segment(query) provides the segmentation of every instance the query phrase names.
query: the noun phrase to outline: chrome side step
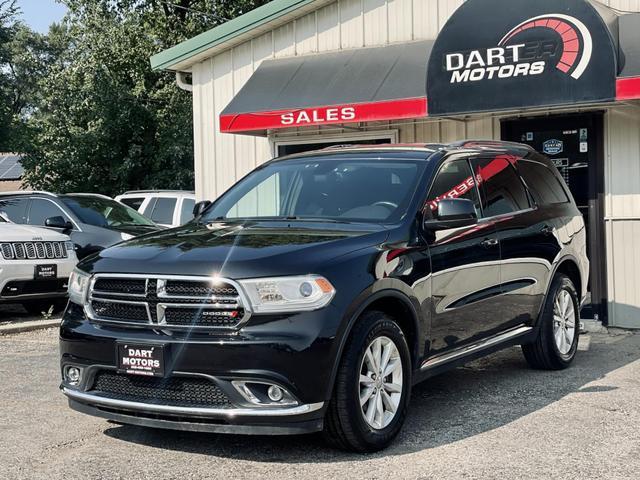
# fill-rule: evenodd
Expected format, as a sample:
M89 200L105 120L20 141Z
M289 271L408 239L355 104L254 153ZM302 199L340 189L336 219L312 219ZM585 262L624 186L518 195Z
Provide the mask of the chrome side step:
M428 359L422 363L420 370L426 370L447 363L456 359L484 349L501 343L512 338L522 335L531 331L533 328L529 326L521 326L486 339L479 342L448 353L443 354L439 356Z

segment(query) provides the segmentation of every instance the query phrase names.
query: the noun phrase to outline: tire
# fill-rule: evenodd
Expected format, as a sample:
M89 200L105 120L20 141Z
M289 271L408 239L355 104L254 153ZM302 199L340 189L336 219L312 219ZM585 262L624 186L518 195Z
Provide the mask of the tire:
M38 300L27 302L22 303L22 305L28 313L35 316L49 313L49 309L53 307L51 314L55 314L59 313L64 310L67 304L67 299L56 299L54 300Z
M537 369L556 370L567 368L573 360L576 354L579 337L579 305L577 292L571 280L563 274L559 274L554 277L539 320L537 338L530 344L522 345L522 350L525 358L530 366ZM567 301L567 314L565 319L562 314L563 300ZM561 333L557 337L558 329Z
M390 317L382 312L372 311L365 313L358 321L347 342L339 366L333 392L325 417L323 435L327 442L338 449L363 453L382 450L392 442L399 432L403 424L407 413L411 387L411 358L405 337L399 325ZM369 368L377 351L381 351L380 358L386 351L393 352L385 370L393 372L386 377L378 376ZM369 394L369 400L361 407L360 394ZM367 418L373 401L373 419ZM361 377L361 370L365 372L364 381ZM395 413L391 409L391 405L395 405ZM375 345L381 346L379 350L375 349ZM377 404L379 396L381 404Z

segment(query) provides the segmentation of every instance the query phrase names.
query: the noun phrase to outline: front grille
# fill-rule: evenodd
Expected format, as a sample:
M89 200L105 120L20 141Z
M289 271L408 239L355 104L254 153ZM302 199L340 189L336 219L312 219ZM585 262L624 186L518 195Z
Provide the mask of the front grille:
M196 296L200 297L209 296L237 296L238 294L237 289L231 285L225 283L217 284L213 284L209 281L201 281L195 282L189 281L167 280L165 287L165 291L167 295L184 296Z
M0 251L4 259L11 260L38 259L60 259L68 257L65 242L8 242L0 244Z
M165 311L165 322L168 324L183 326L190 326L194 325L214 327L228 327L236 324L238 316L243 314L236 310L225 310L205 308L197 308L189 309L173 307L168 307Z
M146 291L146 279L129 279L107 278L98 278L95 283L94 289L99 291L112 293L113 294L132 294L145 295Z
M213 382L205 378L176 376L165 378L129 375L106 371L102 371L96 375L91 393L101 396L126 401L185 407L197 407L230 408L231 404L226 394Z
M115 303L112 301L106 301L92 300L91 306L96 315L102 318L113 320L140 323L149 323L148 315L146 305L127 303Z
M184 277L174 278L166 276L131 277L108 274L97 274L92 283L89 294L89 316L98 321L114 321L155 328L225 328L229 329L238 327L249 315L243 302L241 293L235 283L230 280L195 277Z

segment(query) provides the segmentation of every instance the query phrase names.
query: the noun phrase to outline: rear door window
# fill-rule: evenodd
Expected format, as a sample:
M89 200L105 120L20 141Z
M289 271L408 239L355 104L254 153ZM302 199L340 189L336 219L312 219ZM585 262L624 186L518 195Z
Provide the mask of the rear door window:
M517 162L517 166L518 170L526 183L535 201L539 205L546 205L562 203L567 203L569 199L557 176L546 166L537 162L523 159Z
M518 159L508 155L498 155L494 157L482 158L473 158L471 162L476 180L479 186L482 208L482 216L486 218L510 213L530 208L529 197L525 188L512 163Z

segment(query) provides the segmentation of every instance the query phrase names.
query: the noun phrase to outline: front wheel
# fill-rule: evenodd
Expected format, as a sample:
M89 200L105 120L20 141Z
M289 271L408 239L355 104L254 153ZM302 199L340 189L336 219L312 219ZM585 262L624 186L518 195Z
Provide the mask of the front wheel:
M540 369L557 370L567 368L573 360L576 354L579 337L579 310L578 295L572 282L566 275L560 274L553 279L539 322L538 335L533 343L522 346L523 353L530 366Z
M366 312L354 328L346 346L340 364L332 398L329 405L325 420L324 435L328 442L341 449L359 452L371 452L380 450L388 446L400 431L407 412L411 383L411 364L409 351L405 337L400 327L392 318L381 312Z

